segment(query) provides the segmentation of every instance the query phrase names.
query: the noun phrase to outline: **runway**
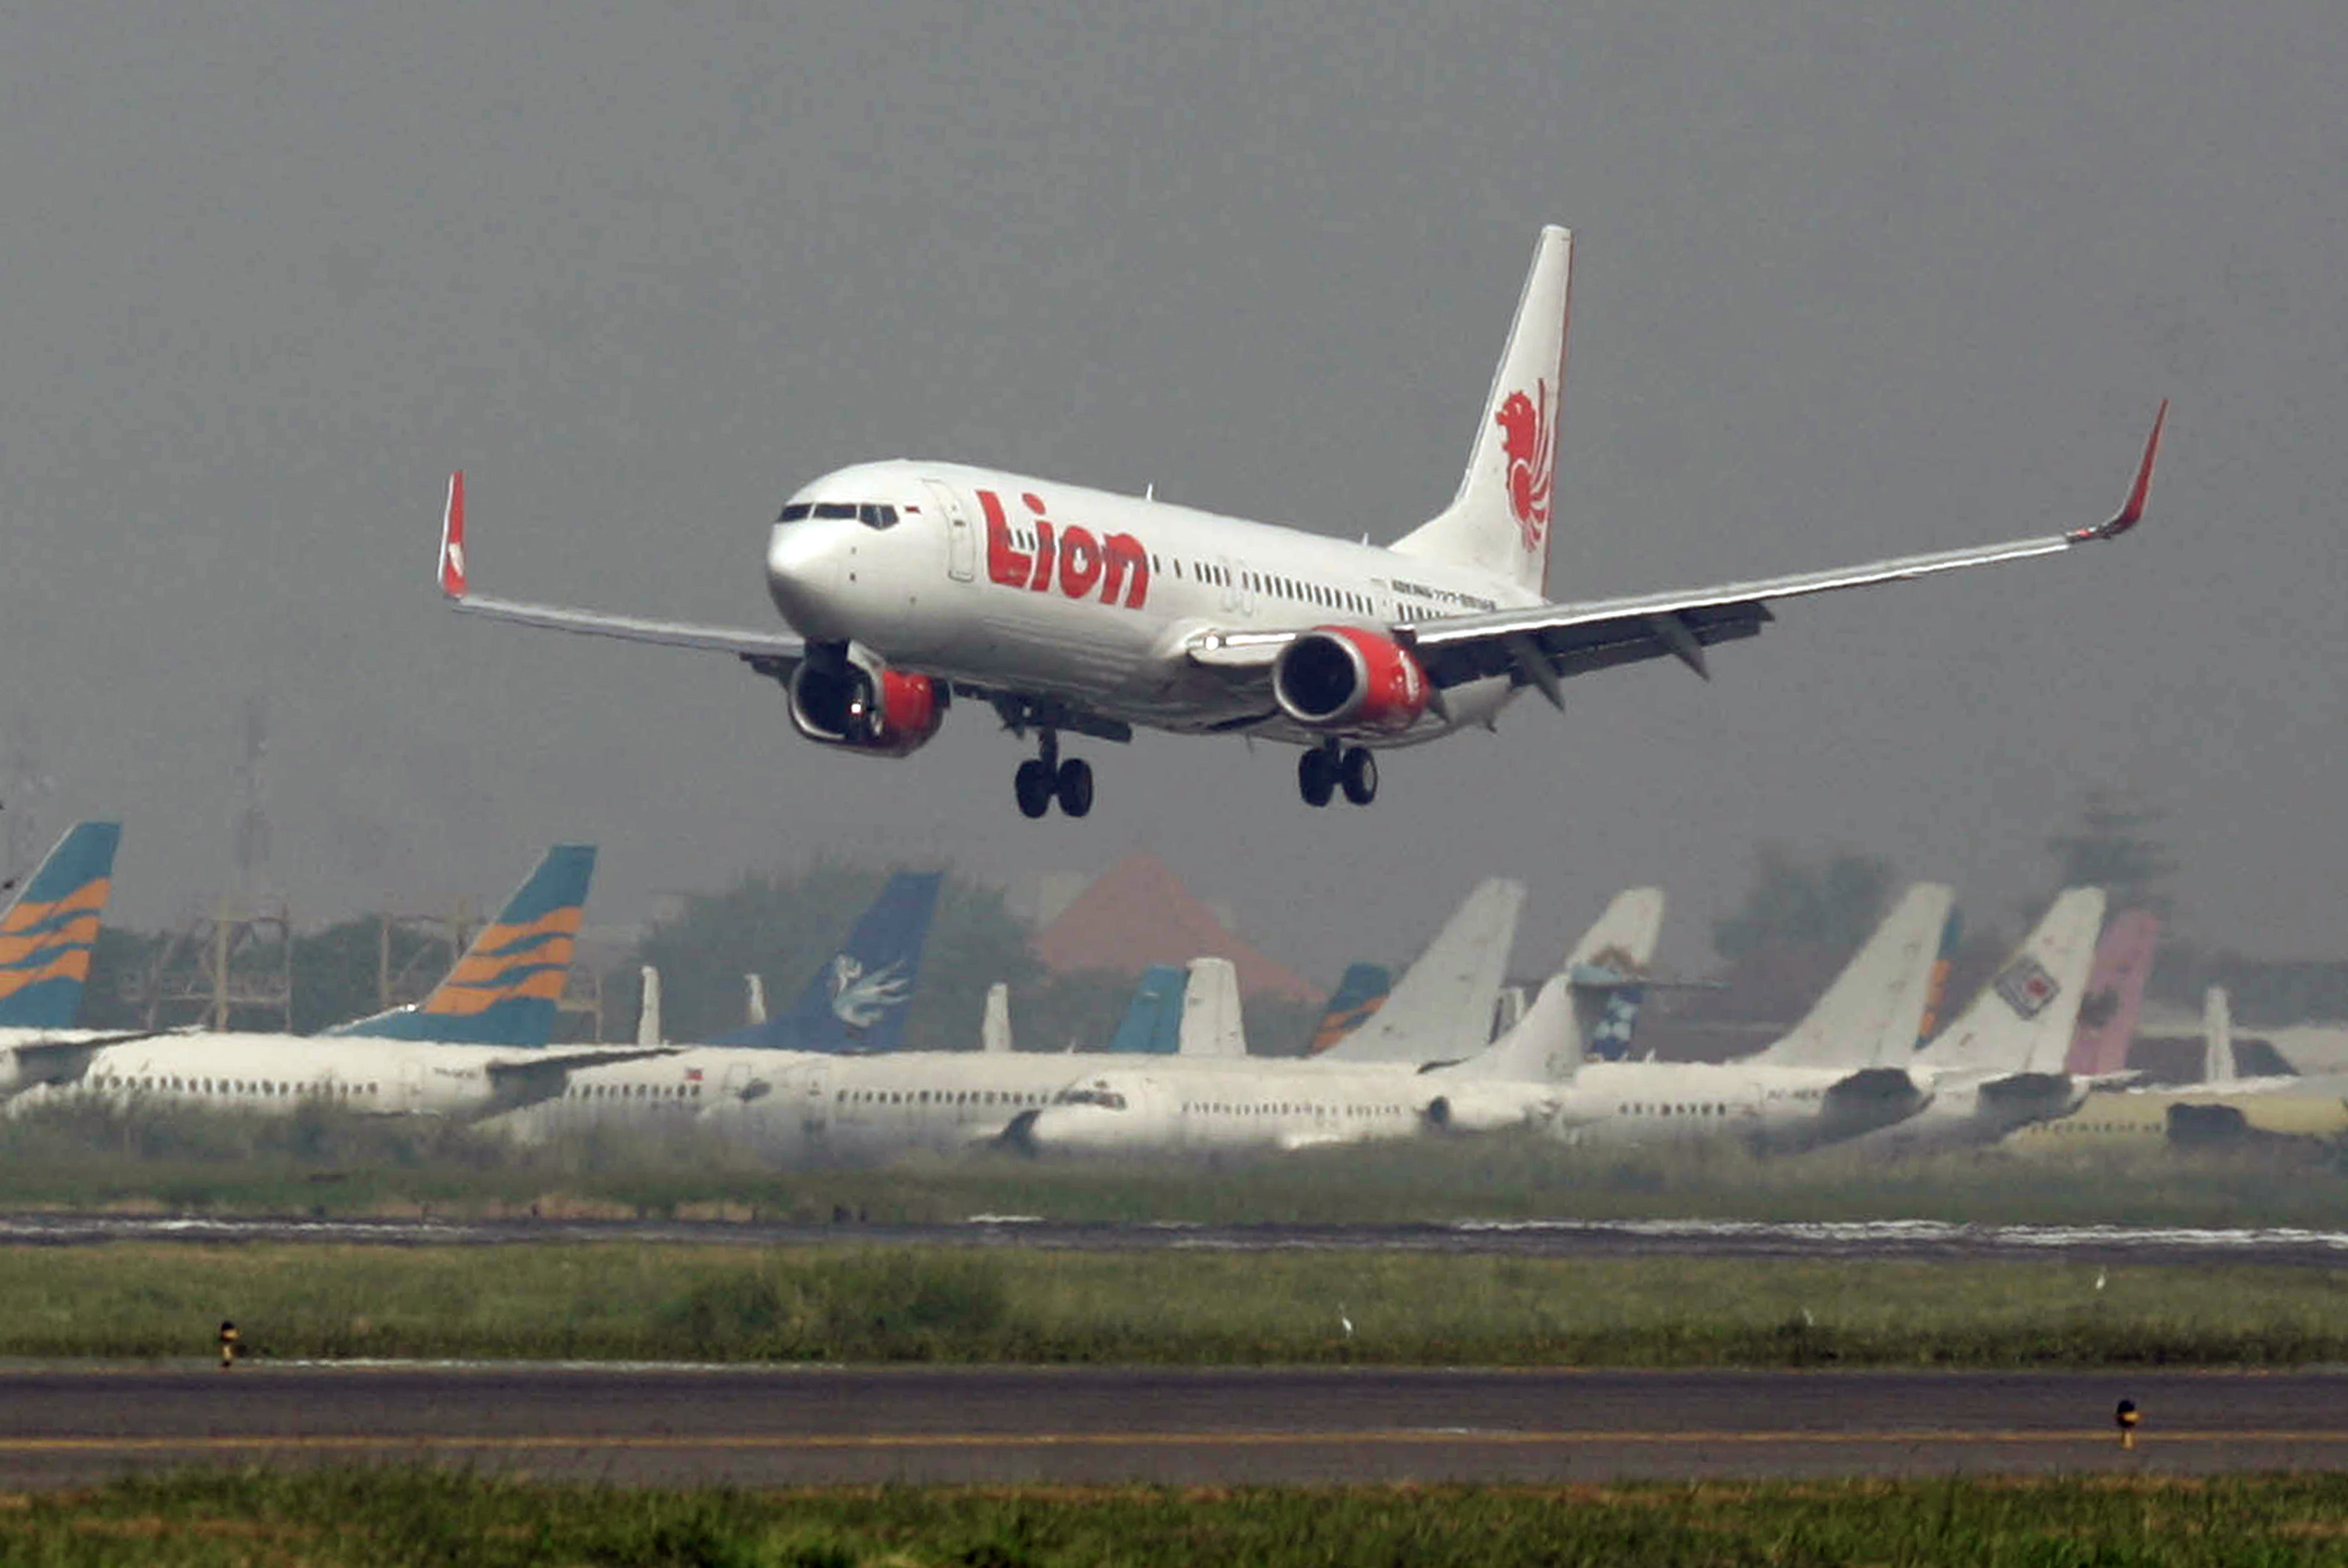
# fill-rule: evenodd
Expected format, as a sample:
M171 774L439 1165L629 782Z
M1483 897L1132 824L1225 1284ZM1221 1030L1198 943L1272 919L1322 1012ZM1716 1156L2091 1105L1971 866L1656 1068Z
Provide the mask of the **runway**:
M1431 1481L1512 1481L2127 1471L2183 1473L2348 1464L2348 1374L1791 1372L1020 1368L607 1368L378 1366L0 1370L0 1490L57 1487L181 1464L449 1463L486 1471L623 1483L1149 1482L1207 1484ZM2123 1396L2144 1411L2138 1447L2123 1451L2111 1423Z
M1725 1258L1963 1260L2043 1258L2104 1264L2215 1264L2348 1266L2348 1232L2303 1228L1981 1225L1931 1221L1773 1222L1721 1220L1526 1220L1468 1218L1437 1223L1356 1225L1200 1225L1183 1223L1072 1223L1014 1215L981 1215L959 1222L900 1225L835 1222L512 1219L478 1220L234 1218L56 1214L0 1214L0 1246L84 1246L116 1241L493 1246L550 1242L623 1242L754 1246L910 1245L1086 1251L1409 1251L1467 1255L1590 1258L1670 1255Z

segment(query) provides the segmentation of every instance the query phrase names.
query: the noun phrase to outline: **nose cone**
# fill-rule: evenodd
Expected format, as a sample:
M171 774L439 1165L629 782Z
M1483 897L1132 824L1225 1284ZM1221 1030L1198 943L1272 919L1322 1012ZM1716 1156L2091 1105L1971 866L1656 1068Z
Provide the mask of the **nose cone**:
M774 528L766 562L770 596L787 621L807 637L823 639L848 635L836 622L839 614L838 597L844 550L839 530L828 520L798 520Z

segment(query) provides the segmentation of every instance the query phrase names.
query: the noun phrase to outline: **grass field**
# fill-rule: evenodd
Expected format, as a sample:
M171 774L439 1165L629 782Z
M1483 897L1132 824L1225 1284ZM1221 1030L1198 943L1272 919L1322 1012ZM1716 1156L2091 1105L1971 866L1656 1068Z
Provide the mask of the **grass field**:
M0 1276L0 1357L200 1357L221 1317L234 1318L256 1354L283 1358L417 1356L541 1358L1708 1366L1908 1365L1978 1366L2283 1364L2348 1360L2348 1279L2325 1269L2213 1267L2098 1268L2054 1261L1947 1262L1518 1258L1395 1252L1107 1253L905 1246L754 1248L611 1243L457 1247L127 1244L12 1251Z
M705 1135L590 1139L525 1151L429 1118L367 1120L319 1112L277 1120L179 1112L109 1112L67 1108L0 1122L0 1208L126 1207L180 1213L302 1214L588 1213L651 1216L713 1214L819 1220L843 1210L880 1222L957 1220L977 1213L1015 1213L1063 1219L1342 1223L1525 1218L1937 1219L2004 1223L2339 1226L2348 1213L2348 1161L2329 1146L2065 1163L2016 1159L1992 1150L1891 1164L1843 1152L1765 1161L1734 1149L1644 1153L1573 1149L1528 1136L1425 1142L1203 1166L1167 1163L1113 1167L1042 1163L1002 1154L910 1162L884 1170L771 1171Z
M1837 1563L2193 1564L2348 1562L2348 1478L2260 1477L2206 1481L1961 1481L1317 1490L865 1489L767 1493L560 1488L425 1472L389 1471L180 1477L119 1483L92 1493L0 1499L0 1559L14 1563L203 1564L704 1564L1006 1568L1063 1564L1208 1565L1612 1563L1803 1565Z

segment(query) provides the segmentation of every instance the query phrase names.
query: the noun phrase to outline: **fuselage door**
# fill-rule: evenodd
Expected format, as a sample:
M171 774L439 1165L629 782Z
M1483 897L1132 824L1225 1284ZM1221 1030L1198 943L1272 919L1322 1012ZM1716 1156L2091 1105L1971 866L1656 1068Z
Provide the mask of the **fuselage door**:
M969 517L950 487L937 480L923 480L923 487L944 527L948 544L948 571L952 579L967 582L974 579L975 545Z
M803 1097L802 1131L810 1139L820 1137L825 1132L828 1123L828 1072L819 1065L809 1070L807 1075Z

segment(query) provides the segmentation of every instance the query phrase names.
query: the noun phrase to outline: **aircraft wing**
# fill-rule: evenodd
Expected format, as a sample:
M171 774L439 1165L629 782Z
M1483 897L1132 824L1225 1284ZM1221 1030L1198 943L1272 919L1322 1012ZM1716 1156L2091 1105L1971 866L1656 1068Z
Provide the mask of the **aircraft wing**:
M682 1048L671 1046L629 1047L549 1048L529 1050L489 1063L486 1070L492 1090L490 1103L482 1109L485 1115L525 1106L560 1096L567 1087L572 1071L677 1054Z
M1869 586L2063 552L2081 544L2119 537L2141 520L2168 405L2162 401L2126 503L2109 521L2064 533L1968 548L1899 558L1858 566L1701 589L1493 611L1400 625L1395 639L1414 650L1428 679L1439 690L1480 678L1512 674L1558 703L1560 679L1609 667L1670 655L1708 677L1704 650L1715 643L1754 636L1774 617L1769 601ZM1195 664L1234 671L1268 668L1295 634L1291 631L1210 631L1195 637L1184 651Z
M731 653L750 662L763 673L784 673L804 656L804 640L793 634L656 620L495 598L473 593L469 586L466 548L463 474L451 474L438 565L440 589L456 610L487 618L619 640Z

